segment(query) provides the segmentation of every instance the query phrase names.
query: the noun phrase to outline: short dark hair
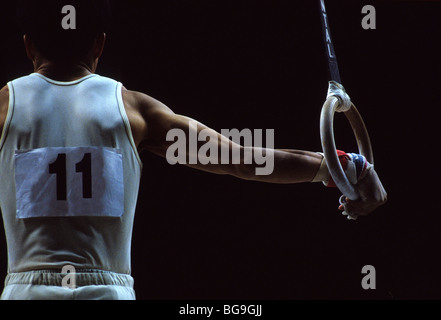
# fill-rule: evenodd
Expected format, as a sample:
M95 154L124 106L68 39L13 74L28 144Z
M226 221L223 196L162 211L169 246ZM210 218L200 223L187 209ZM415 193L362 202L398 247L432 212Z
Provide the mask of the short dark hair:
M102 32L106 32L110 25L111 15L110 0L18 0L17 13L18 21L21 26L23 33L29 35L38 51L44 58L55 61L79 61L85 58L92 48L97 35ZM71 5L75 8L76 16L76 29L69 29L65 30L62 26L62 20L65 16L62 12L62 8L67 5Z

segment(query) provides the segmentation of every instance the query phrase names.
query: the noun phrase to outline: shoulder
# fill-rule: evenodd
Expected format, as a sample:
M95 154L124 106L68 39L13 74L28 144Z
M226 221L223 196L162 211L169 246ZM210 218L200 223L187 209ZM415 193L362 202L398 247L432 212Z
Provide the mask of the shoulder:
M124 86L122 89L122 94L124 102L126 108L132 109L139 112L144 116L151 115L157 112L164 112L173 113L172 110L163 103L156 99L144 93L136 91L127 90Z
M128 90L124 87L122 89L122 96L125 110L130 123L135 142L139 149L144 149L146 140L154 135L154 132L157 132L159 128L165 129L168 118L174 115L173 111L164 104L156 99L146 94L140 92Z
M166 129L168 124L170 124L170 120L176 116L176 115L170 108L160 101L144 93L133 91L127 90L126 88L122 88L122 93L124 105L129 118L132 117L129 115L140 117L150 128L159 127Z
M9 103L9 90L8 86L4 86L4 87L0 89L0 136L6 119Z
M8 86L4 86L1 90L0 88L0 112L4 110L2 109L6 109L8 108L9 96L9 90Z
M7 85L4 86L4 87L0 89L0 99L9 98L9 89Z

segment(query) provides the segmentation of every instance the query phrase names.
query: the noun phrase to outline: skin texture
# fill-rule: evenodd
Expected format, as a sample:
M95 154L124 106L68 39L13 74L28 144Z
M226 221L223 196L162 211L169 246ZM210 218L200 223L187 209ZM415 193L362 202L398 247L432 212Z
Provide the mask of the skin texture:
M218 148L226 148L230 150L238 147L241 151L240 164L212 164L204 165L199 163L187 165L194 168L216 174L230 175L246 180L252 180L270 183L296 183L311 182L318 172L323 159L321 155L315 152L296 150L258 150L265 152L274 152L274 170L271 175L255 175L256 163L245 164L246 151L255 152L256 148L240 146L194 119L174 113L171 109L159 101L143 93L129 90L124 87L122 93L125 108L130 124L135 143L140 152L147 150L165 158L167 150L173 142L165 138L170 129L180 129L187 133L192 129L196 135L203 130L210 137L209 142L200 142L198 148L202 145L208 143L215 143ZM55 63L46 59L40 55L31 38L27 34L23 36L27 56L33 63L34 71L54 80L63 81L72 81L94 73L97 67L99 59L104 49L106 36L103 32L96 39L94 46L85 60L75 63L65 64ZM372 169L364 179L356 185L362 199L355 201L349 201L344 205L340 206L339 210L349 212L354 215L367 215L386 202L387 195L375 171ZM0 90L0 132L2 132L8 109L9 94L7 85ZM190 157L189 150L185 156ZM190 122L197 125L189 126Z

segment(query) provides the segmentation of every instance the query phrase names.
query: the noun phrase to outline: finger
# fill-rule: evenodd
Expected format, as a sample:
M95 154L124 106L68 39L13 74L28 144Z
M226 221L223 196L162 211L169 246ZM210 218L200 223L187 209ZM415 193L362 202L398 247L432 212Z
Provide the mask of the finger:
M342 215L346 216L348 220L357 220L358 216L346 210L342 212Z
M356 216L364 216L368 215L371 210L370 205L360 200L352 201L354 200L348 200L348 202L344 204L345 211L347 211Z
M348 198L343 195L339 198L339 201L340 205L345 205L347 202Z
M354 215L348 215L347 218L349 220L354 220L354 221L358 219L358 216Z
M351 206L349 202L350 201L347 197L343 196L341 196L339 200L340 204L339 209L340 210L342 211L342 215L346 216L348 220L357 220L358 216L352 212L354 211L351 210Z

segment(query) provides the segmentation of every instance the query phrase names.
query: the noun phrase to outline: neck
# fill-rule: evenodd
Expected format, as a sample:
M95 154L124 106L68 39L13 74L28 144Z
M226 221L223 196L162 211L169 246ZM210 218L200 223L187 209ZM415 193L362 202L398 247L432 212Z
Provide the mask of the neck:
M57 63L50 61L42 61L40 62L34 62L34 72L41 74L51 79L58 81L73 81L82 78L95 72L95 68L85 63L79 63L69 64Z

